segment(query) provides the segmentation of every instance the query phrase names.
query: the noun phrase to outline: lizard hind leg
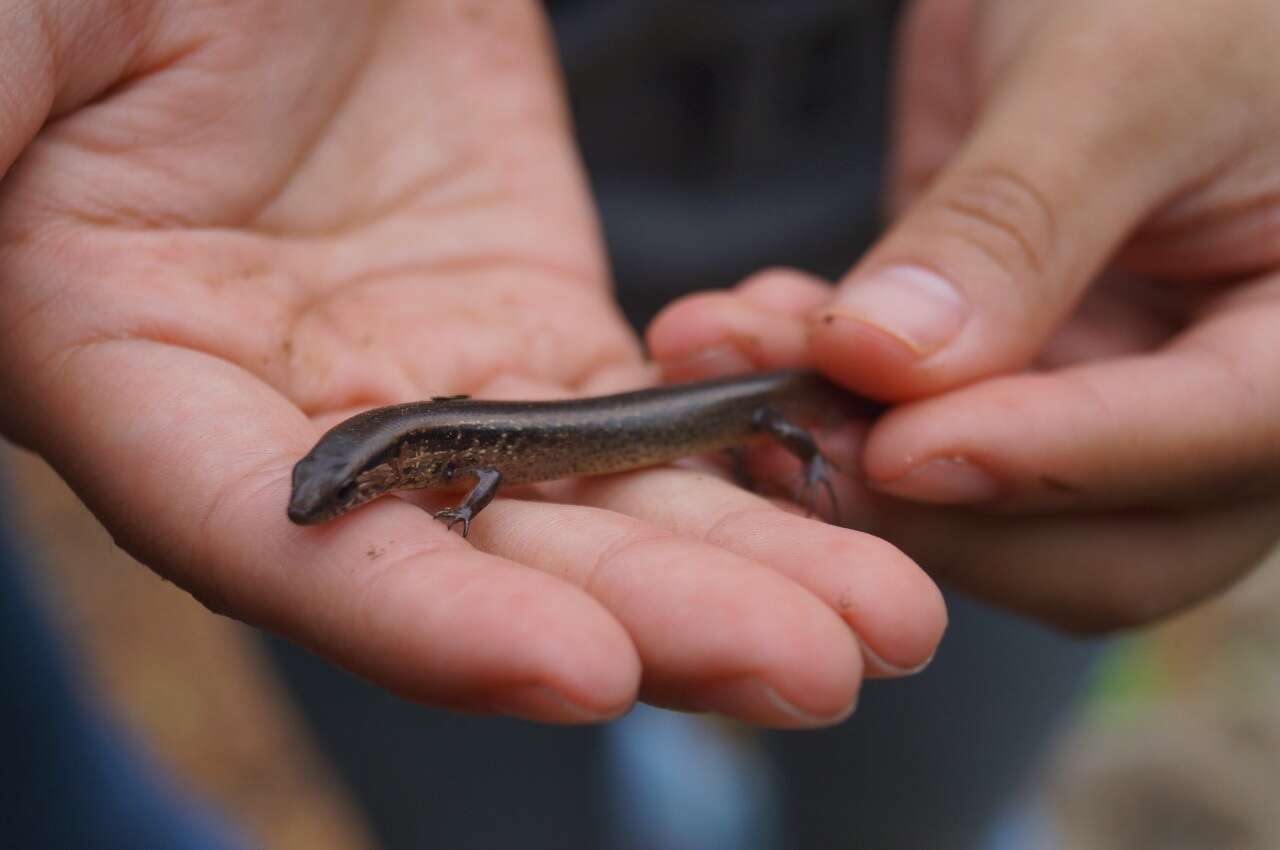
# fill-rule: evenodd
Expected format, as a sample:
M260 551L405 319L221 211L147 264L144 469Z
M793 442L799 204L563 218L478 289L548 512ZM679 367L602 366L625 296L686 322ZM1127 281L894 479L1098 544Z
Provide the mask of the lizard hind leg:
M839 506L832 480L833 472L838 471L838 467L822 453L815 439L809 431L791 422L771 407L766 407L758 411L754 419L756 429L772 436L776 441L803 464L803 471L797 499L806 509L807 515L812 516L819 513L816 508L818 488L825 490L831 505L831 521L838 523L840 519Z
M452 530L455 525L462 523L462 537L467 538L471 522L480 511L491 502L502 480L501 473L496 469L475 469L476 483L459 506L443 509L434 513L433 517L446 523L447 530Z

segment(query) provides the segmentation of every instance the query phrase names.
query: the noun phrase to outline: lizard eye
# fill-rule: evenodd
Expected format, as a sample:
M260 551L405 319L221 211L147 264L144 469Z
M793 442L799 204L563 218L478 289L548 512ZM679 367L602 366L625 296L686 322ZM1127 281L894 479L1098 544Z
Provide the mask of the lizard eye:
M342 503L348 502L355 496L357 487L356 482L352 481L344 485L337 491L336 496L337 500Z
M456 465L451 461L445 463L441 471L441 476L447 481L452 479L456 472Z

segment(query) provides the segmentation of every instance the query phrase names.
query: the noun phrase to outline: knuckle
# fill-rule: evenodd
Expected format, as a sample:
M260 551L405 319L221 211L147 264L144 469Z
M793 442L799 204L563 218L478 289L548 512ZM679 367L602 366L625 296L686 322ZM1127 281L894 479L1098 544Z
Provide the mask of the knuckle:
M941 228L972 245L1012 280L1044 275L1054 261L1056 224L1054 214L1046 195L1032 181L1010 169L992 167L957 175L950 180L937 208Z
M595 556L590 566L577 580L583 591L597 598L610 595L609 586L620 572L625 573L629 564L636 563L632 559L639 555L642 563L648 550L657 550L660 554L654 557L656 561L661 562L668 553L664 551L673 547L678 551L682 543L676 535L667 532L635 529L625 531L606 543Z

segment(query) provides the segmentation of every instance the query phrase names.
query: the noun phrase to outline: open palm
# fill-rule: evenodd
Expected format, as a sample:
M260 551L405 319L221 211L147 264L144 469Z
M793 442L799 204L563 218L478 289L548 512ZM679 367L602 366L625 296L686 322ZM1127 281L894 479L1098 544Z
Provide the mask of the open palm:
M0 186L4 425L9 437L40 452L67 478L124 547L219 611L281 632L414 699L564 722L604 718L624 710L637 694L662 704L712 710L771 725L813 725L842 717L854 701L867 657L873 673L914 667L930 656L946 620L936 591L910 561L877 539L807 520L694 469L667 468L586 482L529 500L499 499L465 542L408 501L386 498L325 527L295 528L284 518L290 469L327 424L360 407L445 393L514 397L599 392L643 383L648 375L636 342L613 306L593 211L578 167L540 12L534 3L243 3L126 13L56 29L43 113L28 121L32 140ZM4 138L0 149L16 152L27 139Z

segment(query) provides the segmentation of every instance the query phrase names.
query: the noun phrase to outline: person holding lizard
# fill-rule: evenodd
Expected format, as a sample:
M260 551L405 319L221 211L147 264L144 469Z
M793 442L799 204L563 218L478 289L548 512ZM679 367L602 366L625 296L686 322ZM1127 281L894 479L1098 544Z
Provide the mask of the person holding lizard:
M127 549L218 611L277 631L398 692L429 704L567 723L609 719L640 699L784 728L833 724L851 711L863 676L911 672L931 657L947 618L928 571L983 599L1075 630L1096 631L1148 622L1205 598L1243 574L1274 541L1277 460L1272 303L1279 100L1267 58L1280 26L1270 3L915 2L905 33L894 166L895 225L834 289L800 272L761 272L730 292L691 296L662 315L647 333L650 352L670 377L809 364L850 389L901 404L867 435L843 440L879 497L852 477L841 483L861 531L823 526L697 470L662 469L574 485L542 501L498 499L467 545L412 506L386 499L329 528L293 529L283 516L290 467L326 425L357 408L434 394L534 397L605 393L654 380L611 300L603 251L575 153L540 7L532 3L222 4L113 3L96 9L50 0L6 8L0 116L0 258L5 436L46 456ZM670 618L676 604L695 606L698 617Z

